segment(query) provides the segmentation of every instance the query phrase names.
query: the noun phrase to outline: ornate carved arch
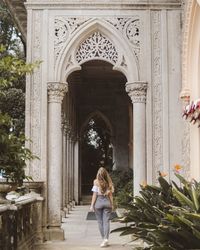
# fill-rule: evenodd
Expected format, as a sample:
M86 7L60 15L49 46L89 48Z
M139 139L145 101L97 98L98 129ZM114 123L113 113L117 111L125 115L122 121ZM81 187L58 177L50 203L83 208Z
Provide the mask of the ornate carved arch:
M72 19L68 20L70 18L55 20L55 34L56 36L54 44L55 60L55 68L56 78L60 81L66 81L67 77L74 71L81 69L81 64L87 61L96 59L107 61L113 65L113 69L122 72L126 77L129 82L139 80L139 51L140 45L138 36L139 32L139 27L137 27L138 17L136 18L125 18L127 19L120 30L117 29L115 22L111 23L110 19L105 20L99 19L80 19L78 23L77 19L74 23ZM135 27L135 32L130 33L130 25ZM128 31L123 36L124 29Z

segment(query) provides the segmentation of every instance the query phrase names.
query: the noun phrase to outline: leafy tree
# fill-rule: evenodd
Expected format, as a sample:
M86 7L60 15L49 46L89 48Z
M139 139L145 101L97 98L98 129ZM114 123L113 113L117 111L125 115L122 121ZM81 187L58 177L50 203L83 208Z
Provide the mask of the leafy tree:
M112 153L111 136L111 132L105 122L100 116L96 115L95 116L91 118L85 130L84 137L83 135L84 146L89 148L94 147L92 148L96 151L97 159L96 157L97 165L98 167L103 166L107 168L108 170L112 168Z
M84 131L81 143L82 167L82 185L83 185L82 189L84 193L90 193L90 186L94 179L97 171L99 167L103 166L107 168L107 170L111 170L112 166L112 154L111 137L111 133L107 125L100 115L94 115L89 121Z
M22 39L20 34L15 27L9 12L1 0L0 5L0 173L9 181L17 182L20 186L24 179L29 177L25 175L24 169L26 165L26 161L35 158L29 149L25 147L25 143L26 139L24 133L25 103L25 77L27 73L31 73L36 66L39 65L39 61L33 64L27 64L24 59L24 48Z
M0 44L2 44L5 48L4 54L5 53L11 53L20 58L24 58L25 56L25 44L20 33L16 28L12 18L7 7L3 2L4 1L0 1Z
M22 67L24 67L25 63L24 61L25 57L25 47L21 35L18 31L15 26L12 18L5 4L1 0L0 5L0 44L4 49L1 48L0 55L1 59L0 72L0 93L0 108L1 112L9 114L13 119L14 131L17 135L24 130L25 124L25 75L22 71ZM9 67L12 63L12 69ZM15 70L19 67L18 71ZM11 72L8 71L11 69Z
M0 170L4 178L8 181L12 181L20 185L21 186L23 182L24 179L29 179L30 177L25 176L25 172L24 169L26 165L26 160L30 160L34 158L34 157L30 150L29 149L24 147L25 141L26 139L23 133L18 136L15 135L12 130L12 120L8 115L0 113Z
M5 178L12 181L22 184L24 178L26 178L24 169L26 165L26 160L30 160L34 158L30 150L26 148L24 144L26 139L19 124L19 130L16 130L16 125L18 125L16 122L17 118L18 112L21 112L17 108L21 105L22 106L21 111L23 108L22 103L20 99L16 99L15 91L20 91L20 89L12 88L9 89L19 78L24 76L28 73L31 73L38 64L38 62L31 64L26 64L24 60L20 59L15 56L4 53L5 49L1 44L0 49L0 109L0 171ZM20 105L14 109L13 107L9 110L9 105L12 105L12 97L15 98L15 104L17 100ZM8 99L10 99L10 103L6 104Z

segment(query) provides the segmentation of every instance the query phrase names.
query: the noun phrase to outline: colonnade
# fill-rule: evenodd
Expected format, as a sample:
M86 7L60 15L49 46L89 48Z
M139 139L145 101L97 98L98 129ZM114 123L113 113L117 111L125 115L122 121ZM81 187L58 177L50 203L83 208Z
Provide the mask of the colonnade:
M62 102L68 90L68 86L67 83L52 82L48 84L48 108L49 116L48 127L48 160L49 158L48 169L48 222L50 234L49 239L61 239L64 237L63 232L60 227L61 223L61 210L66 210L74 200L79 198L79 187L78 148L78 143L76 131L73 127L75 125L70 117L70 113L75 114L74 105L68 105L68 108L62 113ZM141 183L146 180L146 106L145 108L146 101L147 83L143 82L126 83L126 91L130 97L133 105L133 161L134 183L134 194L139 194L140 186ZM70 104L68 92L68 104Z
M74 167L75 159L75 146L77 143L77 137L75 132L73 129L73 122L70 117L74 107L70 102L66 111L65 106L62 111L62 105L64 97L66 98L66 94L68 91L68 87L67 83L51 82L48 85L48 158L48 182L47 186L48 200L48 238L52 240L55 239L64 239L64 234L62 229L60 228L61 224L61 211L67 212L74 203L75 195L75 189L77 195L77 182L76 178L78 178L77 171ZM78 153L76 149L76 154Z

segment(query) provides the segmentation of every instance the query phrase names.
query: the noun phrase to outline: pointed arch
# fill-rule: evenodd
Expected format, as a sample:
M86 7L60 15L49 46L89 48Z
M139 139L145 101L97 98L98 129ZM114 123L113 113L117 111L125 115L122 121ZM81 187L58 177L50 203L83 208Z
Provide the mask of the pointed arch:
M113 66L113 70L117 70L123 73L126 77L128 82L139 81L139 70L134 53L131 47L119 31L115 29L112 25L103 20L97 19L92 19L87 22L83 25L77 31L73 33L71 38L69 42L65 44L64 48L62 52L57 60L55 69L56 79L59 79L60 82L66 81L67 77L74 71L81 70L81 64L85 61L78 62L76 58L76 54L80 46L90 37L96 33L98 33L108 41L108 47L106 47L107 53L113 53L113 51L109 51L110 48L116 50L117 57L116 60L112 60L108 57L107 59L104 57L97 59L104 60L110 62ZM92 60L96 60L95 56L90 58Z
M86 117L86 118L84 122L82 124L80 128L80 135L84 134L83 133L83 131L86 126L92 117L98 116L102 118L102 119L105 123L109 129L111 133L111 137L112 139L114 134L113 127L110 121L101 111L97 110L96 110L92 112Z

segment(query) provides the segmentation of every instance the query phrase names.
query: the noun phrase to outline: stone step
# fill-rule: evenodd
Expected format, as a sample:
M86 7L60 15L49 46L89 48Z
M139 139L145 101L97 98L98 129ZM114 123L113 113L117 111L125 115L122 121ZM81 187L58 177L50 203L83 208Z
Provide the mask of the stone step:
M92 196L90 195L83 195L82 198L81 202L80 200L80 205L90 205L91 203Z

